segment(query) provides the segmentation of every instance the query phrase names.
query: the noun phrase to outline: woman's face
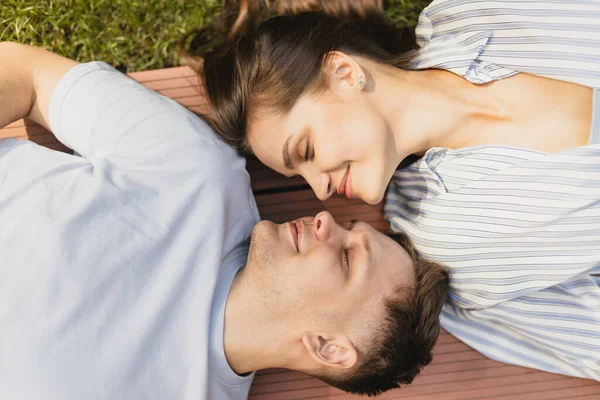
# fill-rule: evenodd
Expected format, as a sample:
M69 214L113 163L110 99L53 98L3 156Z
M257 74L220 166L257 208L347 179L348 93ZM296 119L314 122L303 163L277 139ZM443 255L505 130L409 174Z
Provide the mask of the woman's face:
M393 136L386 121L370 98L370 94L358 89L354 85L340 90L328 90L320 94L303 94L288 114L282 115L265 112L256 114L249 125L248 142L253 152L265 165L286 176L300 175L306 179L320 200L325 200L335 193L352 198L358 198L374 205L382 200L387 186L398 164Z

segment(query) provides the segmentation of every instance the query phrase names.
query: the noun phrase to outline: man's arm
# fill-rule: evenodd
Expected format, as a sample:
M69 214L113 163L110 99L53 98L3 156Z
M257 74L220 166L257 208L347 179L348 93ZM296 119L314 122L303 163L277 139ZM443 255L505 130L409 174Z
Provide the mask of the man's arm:
M110 162L124 168L140 162L147 165L152 162L160 164L162 172L169 168L164 162L169 156L176 157L189 156L191 162L196 163L197 153L190 148L205 149L208 141L219 141L206 124L183 106L146 87L102 62L80 64L46 51L12 43L0 43L0 127L20 118L27 117L49 129L60 142L92 163ZM180 167L176 162L172 167Z
M38 48L11 42L0 42L0 128L22 118L27 118L49 129L49 107L52 94L57 84L67 71L79 63Z

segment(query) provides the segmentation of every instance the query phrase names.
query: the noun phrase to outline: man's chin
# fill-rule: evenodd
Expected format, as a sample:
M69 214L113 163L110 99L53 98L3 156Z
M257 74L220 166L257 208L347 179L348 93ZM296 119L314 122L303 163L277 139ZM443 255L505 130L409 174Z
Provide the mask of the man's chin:
M273 236L277 231L277 225L270 221L266 220L262 220L255 224L251 233L251 245L255 240L255 238L259 239L266 236Z
M277 225L270 221L262 220L256 224L252 230L251 235L248 259L248 264L258 264L262 267L265 262L273 251L277 243Z

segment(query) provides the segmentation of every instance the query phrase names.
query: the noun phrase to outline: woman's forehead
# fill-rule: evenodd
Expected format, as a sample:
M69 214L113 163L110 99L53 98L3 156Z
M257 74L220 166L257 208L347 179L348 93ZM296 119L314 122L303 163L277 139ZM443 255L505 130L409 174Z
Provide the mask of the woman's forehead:
M265 113L259 117L253 118L253 120L249 125L247 135L249 145L253 153L266 165L271 168L278 170L284 167L282 153L285 143L291 141L292 133L288 127L285 120L285 116L269 114Z

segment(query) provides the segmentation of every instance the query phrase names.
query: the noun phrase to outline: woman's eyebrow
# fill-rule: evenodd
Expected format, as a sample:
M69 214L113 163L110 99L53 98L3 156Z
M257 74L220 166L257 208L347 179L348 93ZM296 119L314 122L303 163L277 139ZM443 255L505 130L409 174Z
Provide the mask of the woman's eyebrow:
M286 168L290 170L294 170L294 166L293 161L290 155L289 148L289 144L291 140L294 135L292 133L286 140L283 146L282 153L283 163Z
M292 133L286 140L283 146L282 151L283 164L287 169L292 170L295 168L293 160L291 156L290 155L289 147L291 140L295 135L295 133ZM306 136L310 132L310 128L309 127L305 127L301 132L301 134L305 134Z

